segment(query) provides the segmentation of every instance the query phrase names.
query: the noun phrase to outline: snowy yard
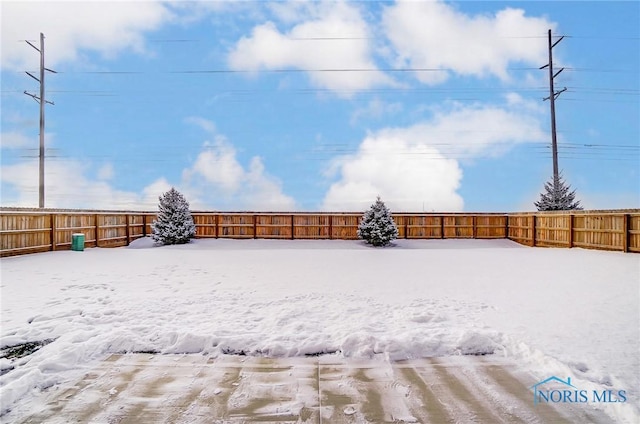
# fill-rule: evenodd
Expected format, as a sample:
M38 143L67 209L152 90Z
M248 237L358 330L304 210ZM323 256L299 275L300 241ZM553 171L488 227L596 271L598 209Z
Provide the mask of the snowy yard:
M2 259L1 303L2 307L0 348L38 341L54 340L32 354L16 359L0 358L2 410L29 408L41 389L82 377L86 371L111 354L124 352L195 353L216 357L226 354L277 357L303 356L327 353L351 360L370 358L386 363L407 359L486 354L509 358L540 380L553 375L571 379L579 388L626 390L628 402L595 405L620 422L636 422L640 417L640 255L573 249L527 248L507 240L398 240L394 248L374 249L355 241L197 240L186 246L152 247L149 239L142 239L127 248L55 252Z

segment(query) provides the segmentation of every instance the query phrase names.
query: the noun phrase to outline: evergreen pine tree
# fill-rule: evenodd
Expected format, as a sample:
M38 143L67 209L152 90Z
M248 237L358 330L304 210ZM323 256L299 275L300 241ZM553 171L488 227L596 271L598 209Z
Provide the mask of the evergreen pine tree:
M558 177L553 177L550 181L545 183L545 193L541 193L539 202L533 202L539 211L572 210L581 210L580 201L575 201L575 190L570 191L571 187L564 182L562 176L558 174Z
M378 195L376 202L371 205L370 209L365 212L363 218L360 223L358 229L357 234L359 238L374 246L385 246L398 237L398 230L396 225L392 218L390 210L385 205Z
M189 205L184 196L174 188L171 189L159 197L159 208L158 219L153 221L152 225L153 235L153 239L166 245L173 244L181 244L188 243L190 239L195 236L196 230L191 214L189 210Z

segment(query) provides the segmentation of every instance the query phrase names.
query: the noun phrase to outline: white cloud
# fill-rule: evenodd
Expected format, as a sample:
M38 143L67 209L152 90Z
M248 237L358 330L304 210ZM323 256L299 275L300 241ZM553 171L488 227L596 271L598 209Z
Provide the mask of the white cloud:
M417 124L408 128L396 128L381 130L380 134L386 137L399 137L415 140L425 139L426 143L436 148L448 157L465 160L470 160L481 156L492 157L502 154L510 147L515 144L525 142L541 142L546 140L547 135L542 129L540 124L541 112L540 108L532 102L522 100L519 96L507 95L506 105L501 106L477 104L473 105L463 105L455 103L450 108L437 110L429 121Z
M418 211L455 211L463 209L464 203L458 192L463 177L459 160L499 155L516 143L545 141L547 137L540 127L541 108L510 93L502 106L484 105L465 106L454 104L435 112L430 120L405 128L387 128L371 134L363 141L354 154L338 157L332 163L332 170L337 179L327 192L322 207L326 210L363 210L379 194L395 210ZM224 137L213 132L213 142L206 142L194 162L183 171L182 179L174 186L186 195L194 208L229 210L296 210L295 200L283 193L281 182L266 171L261 157L252 157L246 167L240 163L235 147ZM118 209L156 209L157 197L172 186L166 179L160 178L138 192L118 190L106 180L116 177L112 165L107 164L97 171L97 180L86 176L91 172L90 165L76 160L48 162L46 168L46 206ZM11 188L8 193L18 192L13 199L3 195L2 205L36 206L37 202L37 161L32 160L2 167L0 175L3 186ZM200 118L192 118L187 121L207 130L216 130L213 122Z
M367 69L367 72L309 72L308 75L314 85L320 87L338 91L343 90L360 90L382 85L389 85L393 83L391 79L378 70L371 56L372 52L369 27L355 6L342 2L324 2L303 7L309 19L298 24L286 33L279 31L275 24L270 22L254 27L250 36L240 39L228 56L228 62L231 69L252 71L282 69L319 70L344 69ZM291 16L286 19L296 20L300 17L298 8L287 8L281 7L280 16L285 16L285 11L289 11ZM350 38L337 40L326 39L335 37ZM348 96L352 93L342 91L341 95Z
M192 166L183 171L183 185L191 190L198 205L203 208L246 210L295 210L295 200L282 192L282 185L280 181L266 172L260 157L252 157L247 169L238 161L235 147L223 136L215 132L215 124L209 120L199 117L189 117L184 121L202 128L213 137L213 142L209 141L205 142L202 150L197 157Z
M262 160L258 157L253 157L247 169L238 162L235 147L219 134L214 143L206 143L192 166L183 172L183 184L191 188L199 202L204 207L229 210L295 210L295 200L282 192L282 185L280 181L266 172Z
M113 2L99 1L65 2L54 1L50 2L10 1L1 3L2 38L2 68L16 70L33 69L38 66L39 54L21 40L31 40L39 47L39 34L44 32L47 67L54 69L60 62L77 60L83 51L97 51L107 56L111 56L122 50L145 51L144 33L160 28L164 24L176 18L167 3L156 1L117 1Z
M438 1L409 2L401 1L384 9L382 21L383 30L395 50L397 66L402 67L438 69L444 68L449 71L423 72L416 73L417 78L424 83L435 84L445 81L452 71L460 75L481 77L492 75L504 80L509 80L508 67L515 63L531 65L537 67L545 64L547 60L547 44L545 38L530 38L538 36L544 37L549 29L555 28L555 24L545 18L527 17L522 9L506 8L493 15L486 14L471 16L458 11L455 6Z
M140 196L135 193L115 189L106 182L93 180L86 177L90 167L77 160L68 160L66 161L51 161L45 165L45 206L55 208L127 209L146 209L153 208L152 204L146 204ZM36 207L38 203L38 161L29 161L1 167L0 178L2 185L6 184L18 194L13 198L7 198L3 195L2 202L3 206L13 206Z
M266 173L262 160L258 157L254 157L251 161L246 177L247 185L249 193L244 195L244 203L247 209L252 210L287 211L297 210L295 200L282 192L281 184L278 179Z
M216 125L211 121L201 117L193 116L191 117L184 118L184 122L190 124L195 125L199 127L203 130L208 133L215 134L216 130Z
M195 174L203 178L208 183L214 186L226 195L232 195L238 191L246 173L236 158L236 152L233 146L219 135L214 143L206 143L203 150L198 156L194 164L190 169L185 171L185 176L188 180Z
M144 197L147 198L153 199L153 201L157 203L159 200L159 196L171 189L172 185L164 178L160 178L144 188L143 193Z
M181 186L177 186L170 184L163 176L145 187L142 191L141 197L143 205L149 205L145 208L148 210L157 210L159 202L159 197L164 193L168 191L173 187L175 188L183 194L190 204L190 207L193 208L194 202L197 203L197 199L195 199L193 193Z
M363 119L374 118L374 119L384 117L382 116L394 115L402 111L403 107L401 103L393 102L395 103L389 103L382 101L379 99L372 99L365 106L357 109L353 112L350 121L352 125L356 124L359 120Z
M284 23L295 23L303 21L309 14L313 10L314 6L312 2L292 1L280 1L276 2L268 2L268 8L272 14L276 16L278 20Z
M35 151L35 154L38 154L39 144L39 134L31 135L25 135L24 132L14 130L1 133L0 136L0 149L26 149ZM54 145L55 133L45 132L44 142L46 149L51 149Z
M107 163L100 167L97 173L97 178L100 180L109 180L113 178L114 174L114 169L112 164L111 163Z
M16 110L3 110L2 115L3 121L11 125L15 128L22 130L33 130L37 131L39 124L39 118L37 118L33 115L26 116L22 113Z
M243 0L214 0L196 1L170 0L165 2L170 4L173 10L179 13L178 21L183 25L187 25L200 20L212 14L231 13L241 14L245 17L249 17L253 18L261 15L259 9L251 2Z
M462 211L464 205L463 200L457 192L462 181L462 172L459 161L502 154L515 144L526 142L543 142L546 137L536 116L535 107L518 97L509 96L505 106L482 105L462 106L454 104L450 109L436 112L430 120L405 128L388 128L369 135L360 145L355 154L335 158L327 174L328 178L337 175L339 180L332 184L325 196L323 210L363 210L379 195L395 210L412 211Z
M213 133L214 141L204 143L203 148L191 166L183 170L181 181L173 185L162 176L138 192L115 189L112 182L117 175L112 163L106 163L93 172L92 164L77 160L49 160L45 165L45 203L47 207L62 208L156 210L159 196L173 186L184 194L193 208L202 209L284 211L294 210L296 206L294 199L282 193L282 183L266 171L262 160L258 157L253 157L246 168L238 161L236 149L224 136ZM35 207L38 203L38 160L28 160L9 165L3 165L0 169L0 181L2 185L2 206L14 206ZM207 130L215 130L215 124L203 118L192 118L187 121Z
M31 146L37 146L37 141L19 132L15 131L11 131L7 132L0 133L0 148L5 149L12 149L23 148Z
M394 210L412 211L433 210L460 211L463 207L463 199L455 192L459 187L463 172L455 160L447 159L434 148L423 142L400 137L392 137L382 134L368 136L363 142L355 155L339 158L334 164L340 171L341 179L331 186L324 199L323 210L364 210L379 195Z

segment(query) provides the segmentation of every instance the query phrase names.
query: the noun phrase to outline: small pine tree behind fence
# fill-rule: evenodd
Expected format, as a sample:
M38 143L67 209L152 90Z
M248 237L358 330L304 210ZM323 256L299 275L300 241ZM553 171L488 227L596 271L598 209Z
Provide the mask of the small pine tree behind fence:
M174 188L171 189L159 197L159 208L158 219L152 222L153 239L166 245L188 243L191 238L195 237L196 229L194 222L189 209L189 205L184 196Z
M539 202L534 202L534 204L539 211L550 211L573 210L581 210L580 201L575 201L575 190L570 191L571 187L565 183L561 175L556 176L558 177L553 177L549 182L545 183L545 193L541 193Z
M363 218L359 224L357 234L359 238L374 246L385 246L398 237L398 230L389 210L378 195L376 202L371 205L370 209L365 212Z

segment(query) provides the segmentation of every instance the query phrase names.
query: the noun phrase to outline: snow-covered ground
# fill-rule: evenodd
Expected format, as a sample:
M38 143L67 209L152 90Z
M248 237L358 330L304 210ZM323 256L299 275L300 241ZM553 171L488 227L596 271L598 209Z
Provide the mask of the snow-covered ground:
M27 342L56 339L31 355L16 360L0 359L2 410L8 410L15 404L28 405L39 390L80 376L108 354L120 352L202 353L215 356L226 352L277 357L332 353L348 358L374 358L382 361L439 356L492 353L513 358L540 380L553 375L570 378L580 389L626 390L628 402L596 405L620 422L640 421L640 255L573 249L526 248L507 240L400 240L391 248L375 249L355 241L198 240L183 246L154 247L150 239L141 239L126 248L55 252L1 259L1 348Z

